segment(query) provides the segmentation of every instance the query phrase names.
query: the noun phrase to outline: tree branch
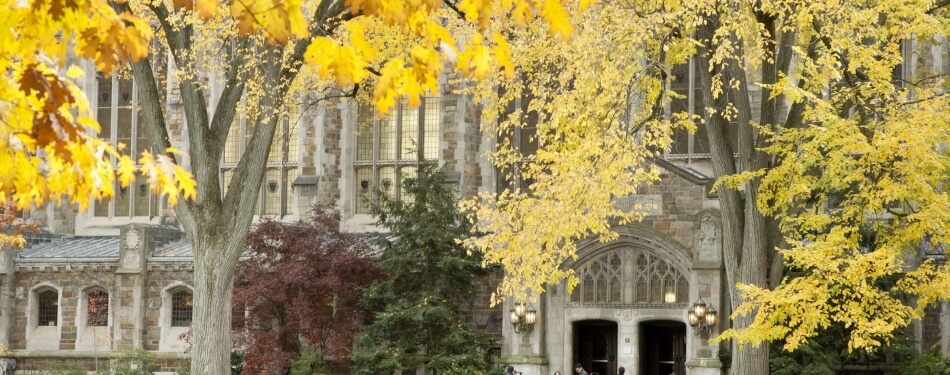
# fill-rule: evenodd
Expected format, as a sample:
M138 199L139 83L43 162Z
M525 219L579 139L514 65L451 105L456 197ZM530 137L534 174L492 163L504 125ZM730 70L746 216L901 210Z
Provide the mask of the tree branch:
M217 162L221 155L209 154L209 149L203 144L207 138L209 118L208 107L202 91L194 78L189 79L180 79L178 83L189 135L189 152L192 161L190 167L196 178L200 180L208 179L212 176L216 177L219 172ZM193 26L189 25L178 27L171 25L167 20L171 17L167 8L161 3L152 3L148 6L155 14L165 32L177 69L195 69L193 55L185 52L193 50L192 40L194 33ZM198 202L218 195L210 193L209 189L218 189L217 184L197 184L198 193L195 201L185 201L185 206L190 207Z
M943 0L936 2L933 6L924 13L928 14L932 14L936 12L938 10L950 5L950 0Z
M246 77L241 77L241 73L245 68L244 64L247 62L247 49L250 45L249 38L240 38L236 41L233 40L229 43L237 43L238 45L233 55L234 59L230 64L231 67L225 80L225 85L217 104L210 125L211 131L209 134L208 144L214 148L214 152L220 153L223 149L231 126L236 115L236 110L237 104L243 95L246 84Z
M905 106L912 105L932 100L938 98L942 97L948 94L948 91L945 90L925 98L899 103L899 106Z
M461 19L467 19L465 12L461 11L457 6L457 5L451 2L445 0L444 4L452 10L457 14L458 14Z

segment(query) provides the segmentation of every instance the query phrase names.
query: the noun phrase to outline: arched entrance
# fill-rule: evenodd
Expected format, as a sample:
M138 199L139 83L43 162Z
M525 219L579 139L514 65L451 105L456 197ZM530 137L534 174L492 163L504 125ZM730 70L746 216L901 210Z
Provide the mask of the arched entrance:
M617 361L617 341L618 327L616 322L602 320L587 320L574 322L574 363L580 362L590 375L616 375Z
M640 323L639 329L640 335L640 375L685 375L686 333L685 323L674 321L648 321Z
M564 263L564 267L574 269L580 283L569 292L563 283L546 296L545 330L549 360L548 374L560 369L563 375L572 374L573 363L580 362L590 375L617 375L618 366L624 366L627 374L639 375L643 372L644 357L652 355L651 373L660 374L660 352L645 352L642 348L647 345L657 346L657 342L644 342L644 328L648 337L663 336L667 347L674 342L682 343L686 333L685 324L666 328L666 332L660 332L660 326L649 323L644 327L641 322L682 322L692 292L691 281L694 277L692 253L667 235L648 228L627 226L616 228L620 236L616 241L605 243L593 241L579 243L578 259ZM677 349L678 359L665 352L662 360L670 372L685 375L684 371L686 349L683 345ZM672 338L675 333L680 341Z

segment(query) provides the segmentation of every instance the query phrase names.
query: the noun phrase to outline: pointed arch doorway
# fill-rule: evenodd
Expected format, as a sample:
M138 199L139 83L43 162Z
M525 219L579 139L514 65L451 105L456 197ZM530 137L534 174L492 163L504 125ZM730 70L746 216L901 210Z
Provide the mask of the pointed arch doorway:
M682 322L663 320L659 321L649 321L640 323L639 331L640 335L640 374L647 375L685 375L686 327Z
M573 323L574 335L574 362L582 364L589 374L608 375L616 375L617 363L617 342L618 326L616 322L601 320L586 320Z

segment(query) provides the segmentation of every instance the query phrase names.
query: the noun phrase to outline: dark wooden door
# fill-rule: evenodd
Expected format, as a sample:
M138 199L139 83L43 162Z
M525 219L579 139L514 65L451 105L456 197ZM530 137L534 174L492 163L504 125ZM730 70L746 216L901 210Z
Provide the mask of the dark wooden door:
M641 375L685 375L685 353L686 349L685 324L678 322L647 322L640 325L640 355Z
M581 363L590 375L616 375L617 363L617 323L606 321L586 321L575 323L575 361Z

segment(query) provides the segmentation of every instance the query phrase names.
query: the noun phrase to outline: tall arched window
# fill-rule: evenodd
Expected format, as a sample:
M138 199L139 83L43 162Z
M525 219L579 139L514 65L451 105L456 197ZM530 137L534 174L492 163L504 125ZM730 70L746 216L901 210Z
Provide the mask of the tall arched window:
M700 85L698 69L704 69L695 59L691 60L684 64L673 66L670 73L669 89L679 95L671 99L668 110L670 115L684 114L692 117L697 125L694 131L679 127L673 131L673 141L669 148L664 151L664 158L670 159L687 160L704 159L710 156L710 148L707 133L706 124L701 119L707 117L703 91ZM732 150L736 150L738 139L738 122L732 121L728 129L728 142Z
M192 320L193 306L193 300L192 293L186 289L180 289L172 292L171 321L172 327L186 327L190 326Z
M87 326L108 326L109 301L108 294L107 292L100 290L95 290L87 294Z
M37 293L38 305L38 317L37 326L58 326L58 293L54 290L48 289Z
M299 133L298 129L301 124L301 108L291 102L281 115L267 159L267 167L254 210L255 215L282 217L295 214L295 207L293 203L293 182L297 178ZM222 180L222 190L225 195L242 156L247 150L253 134L255 122L245 116L236 115L230 128L223 152L222 163L220 168ZM242 101L241 108L248 104Z
M125 146L124 153L132 156L132 160L138 160L143 151L153 151L145 127L145 121L141 99L138 93L137 83L133 79L130 71L126 70L109 75L100 72L96 74L96 93L94 97L96 119L100 125L99 138L110 141L113 145L121 144ZM159 206L160 196L151 193L149 189L148 177L139 175L129 186L122 186L117 179L115 183L115 194L111 200L96 201L93 212L94 216L111 218L154 217L160 214ZM166 53L151 53L149 57L159 85L165 80L167 68ZM159 86L160 99L163 103L165 90ZM118 168L113 158L112 164Z
M403 179L415 177L416 166L423 160L433 161L438 159L439 126L441 106L440 96L424 97L421 105L414 109L402 100L389 114L377 118L373 106L361 105L358 114L358 124L356 144L355 176L356 214L368 214L371 210L371 192L373 187L377 187L384 193L399 200L407 200L412 199L401 191Z
M597 257L578 268L577 272L580 282L571 295L571 303L598 303L633 304L637 303L662 304L682 303L688 301L689 286L686 276L665 260L649 252L635 249L610 252ZM629 259L633 260L632 274L624 274L622 251L635 251ZM624 280L630 280L632 299L625 302L623 290Z
M618 253L610 253L596 258L578 270L578 275L581 281L580 285L575 289L572 295L572 302L617 303L623 302L622 299L621 283L622 275L622 262Z

